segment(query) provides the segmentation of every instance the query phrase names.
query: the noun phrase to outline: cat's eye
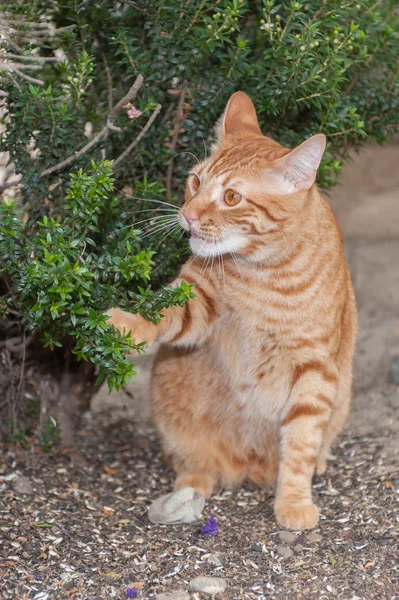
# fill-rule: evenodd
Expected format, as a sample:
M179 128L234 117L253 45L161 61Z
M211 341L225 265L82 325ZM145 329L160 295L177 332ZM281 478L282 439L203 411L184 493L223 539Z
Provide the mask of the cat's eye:
M191 186L192 188L195 192L198 191L198 190L200 186L200 181L197 175L193 174L191 177Z
M225 192L224 199L225 203L229 206L235 206L241 201L242 197L240 194L232 190L228 190Z

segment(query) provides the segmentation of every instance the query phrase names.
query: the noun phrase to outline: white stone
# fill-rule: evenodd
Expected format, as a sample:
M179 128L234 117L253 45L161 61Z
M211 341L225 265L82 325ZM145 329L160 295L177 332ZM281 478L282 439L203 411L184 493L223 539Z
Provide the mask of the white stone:
M190 591L195 592L201 592L212 596L225 591L227 587L227 583L224 579L215 577L211 577L199 576L194 579L190 582L189 587Z
M207 562L216 566L221 566L224 564L223 563L220 557L217 553L212 553L206 556L206 560Z
M278 546L277 550L278 554L284 558L289 558L293 556L293 551L287 546Z
M13 483L13 487L14 491L18 494L25 495L33 495L34 493L31 482L30 481L28 477L24 476L19 476Z
M278 532L279 537L282 542L290 544L296 541L296 535L293 533L292 532L283 530Z
M307 540L311 543L316 543L322 540L322 536L320 534L313 532L310 533L306 535Z
M196 492L194 488L186 487L161 497L154 501L150 507L148 513L149 520L154 524L186 524L198 522L200 520L202 511L205 505L205 498L200 494Z

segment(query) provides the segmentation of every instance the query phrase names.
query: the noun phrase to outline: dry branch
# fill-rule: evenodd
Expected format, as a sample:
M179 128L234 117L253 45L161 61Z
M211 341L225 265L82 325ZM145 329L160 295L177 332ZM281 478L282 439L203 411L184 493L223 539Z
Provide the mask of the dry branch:
M146 133L150 127L161 110L162 106L159 104L154 110L150 118L145 126L135 139L125 150L113 163L112 168L115 169L118 164L127 156L140 141Z
M45 57L33 55L31 56L23 55L19 55L7 52L1 51L0 52L2 52L3 56L8 58L28 61L37 62L60 62L61 59L60 59L56 57ZM23 52L23 49L20 49L21 52ZM24 65L22 65L26 68L28 67Z
M184 113L183 108L187 90L187 86L186 83L181 91L174 123L175 127L173 136L172 141L170 147L170 151L172 155L174 154L176 149L179 132L181 127L184 122ZM167 199L170 200L172 189L173 165L173 156L169 163L167 170L166 184L167 192Z
M16 66L11 63L4 63L2 64L4 65L0 64L0 69L4 69L12 72L16 74L23 79L33 84L42 85L43 87L44 83L43 81L36 78L34 78L26 74L19 70Z
M108 115L106 124L100 132L96 134L92 140L82 148L66 159L55 165L44 170L40 175L42 177L58 171L75 161L88 151L103 138L107 137L109 130L115 130L114 121L115 117L127 103L135 99L138 91L143 83L143 79L142 75L139 75L127 93L112 109Z

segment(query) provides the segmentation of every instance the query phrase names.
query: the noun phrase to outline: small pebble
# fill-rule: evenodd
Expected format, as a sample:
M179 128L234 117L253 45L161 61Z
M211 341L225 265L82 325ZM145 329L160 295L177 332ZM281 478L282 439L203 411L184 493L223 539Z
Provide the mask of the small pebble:
M279 545L277 549L277 553L284 558L289 558L293 556L293 552L292 549L287 546L285 546Z
M278 532L279 537L282 542L290 544L296 541L296 535L293 533L292 532L283 530Z
M161 497L152 503L148 512L148 517L151 523L156 524L183 524L195 523L200 520L202 511L205 505L205 498L190 487L186 487Z
M295 552L300 553L303 551L303 547L302 544L296 544L294 547Z
M156 600L190 600L190 594L189 594L185 592L173 592L169 593L163 593L156 596Z
M189 587L190 591L195 592L201 592L212 596L225 591L227 587L227 582L221 578L200 576L195 578L189 583Z
M322 536L321 535L317 533L312 532L306 535L307 540L311 543L316 543L322 540Z
M213 554L209 554L209 555L206 559L207 562L216 566L222 566L223 564L222 560L221 559L218 554L214 553Z
M34 493L32 485L28 477L24 476L19 476L18 478L14 480L13 484L13 488L14 490L17 494L26 495L33 495Z
M390 370L391 378L394 384L399 385L399 360L395 362L394 362Z

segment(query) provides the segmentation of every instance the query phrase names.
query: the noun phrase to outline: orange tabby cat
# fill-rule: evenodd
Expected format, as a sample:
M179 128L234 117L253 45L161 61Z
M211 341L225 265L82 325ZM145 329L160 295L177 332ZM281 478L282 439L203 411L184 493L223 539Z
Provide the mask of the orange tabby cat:
M294 529L312 528L318 523L318 510L312 501L311 481L314 473L324 473L331 443L342 429L349 414L356 327L356 309L353 289L343 252L340 230L328 204L320 195L314 179L325 148L325 137L319 133L291 151L261 134L253 104L242 91L232 95L219 126L218 142L212 155L194 168L187 181L185 202L178 216L182 227L191 233L190 245L194 255L185 265L176 281L194 283L196 297L181 307L168 308L157 327L138 316L115 309L109 310L110 321L121 330L131 331L135 340L162 341L153 369L151 398L152 410L165 452L177 474L175 489L191 486L209 499L215 488L237 486L247 479L262 486L277 481L275 512L279 525Z

